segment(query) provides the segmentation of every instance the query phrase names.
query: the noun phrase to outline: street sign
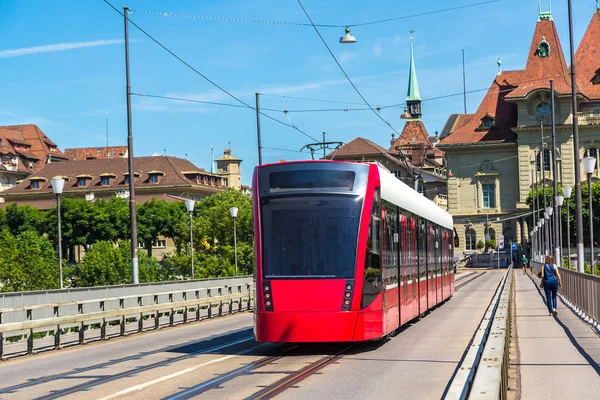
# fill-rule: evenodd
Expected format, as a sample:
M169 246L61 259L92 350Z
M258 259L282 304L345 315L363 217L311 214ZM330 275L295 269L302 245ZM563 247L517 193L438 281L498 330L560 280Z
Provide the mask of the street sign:
M511 245L511 250L515 251L516 249L517 251L517 243L515 242L514 241Z
M499 238L498 245L499 249L503 249L504 247L504 235L500 235Z

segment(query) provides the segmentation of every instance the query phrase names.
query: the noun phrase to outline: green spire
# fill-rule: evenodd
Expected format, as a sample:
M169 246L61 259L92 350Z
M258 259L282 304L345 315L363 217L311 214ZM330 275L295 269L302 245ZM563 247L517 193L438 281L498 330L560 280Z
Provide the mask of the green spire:
M418 85L415 66L414 61L413 42L412 35L415 31L411 31L410 46L410 63L409 78L409 82L407 94L406 101L421 101Z
M214 149L211 145L211 167L210 172L214 174L215 172L215 167L214 169L215 164L214 153Z

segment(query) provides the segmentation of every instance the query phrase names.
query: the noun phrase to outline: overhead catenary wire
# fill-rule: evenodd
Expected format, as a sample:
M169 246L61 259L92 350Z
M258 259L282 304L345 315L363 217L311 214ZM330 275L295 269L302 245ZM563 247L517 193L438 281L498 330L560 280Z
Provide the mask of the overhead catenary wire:
M129 22L147 37L172 56L191 70L215 87L248 108L256 111L256 108L246 103L222 87L202 73L180 57L147 32L132 20L128 19ZM317 141L317 139L311 136L302 130L295 126L290 125L271 116L260 111L259 112L260 114L278 123L291 128L297 131L303 135L313 140ZM116 12L122 16L124 14L107 0L102 0Z
M391 22L399 20L407 19L465 9L498 2L502 0L490 0L480 2L446 8L408 15L389 18L352 24L312 24L290 21L279 21L252 19L207 16L167 12L161 11L153 11L133 9L129 12L142 13L152 15L157 15L165 17L177 17L218 21L225 22L248 23L274 25L281 25L307 27L314 26L324 28L334 28L355 27L366 26Z

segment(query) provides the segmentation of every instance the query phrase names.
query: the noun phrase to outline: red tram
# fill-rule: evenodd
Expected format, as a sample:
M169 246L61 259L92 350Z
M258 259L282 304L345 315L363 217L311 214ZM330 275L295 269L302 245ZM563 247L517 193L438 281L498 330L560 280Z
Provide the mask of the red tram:
M344 342L380 339L454 294L454 271L452 267L453 220L449 214L399 180L379 164L330 161L305 161L264 165L256 168L253 179L256 269L254 333L258 342Z

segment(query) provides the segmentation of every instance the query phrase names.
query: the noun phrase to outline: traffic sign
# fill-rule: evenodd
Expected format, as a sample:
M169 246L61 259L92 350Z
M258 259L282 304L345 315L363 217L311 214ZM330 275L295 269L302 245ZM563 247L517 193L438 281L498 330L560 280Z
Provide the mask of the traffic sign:
M500 235L499 238L498 245L499 249L503 249L504 247L504 235Z
M515 251L516 249L517 251L517 243L515 242L514 241L511 245L511 250Z

